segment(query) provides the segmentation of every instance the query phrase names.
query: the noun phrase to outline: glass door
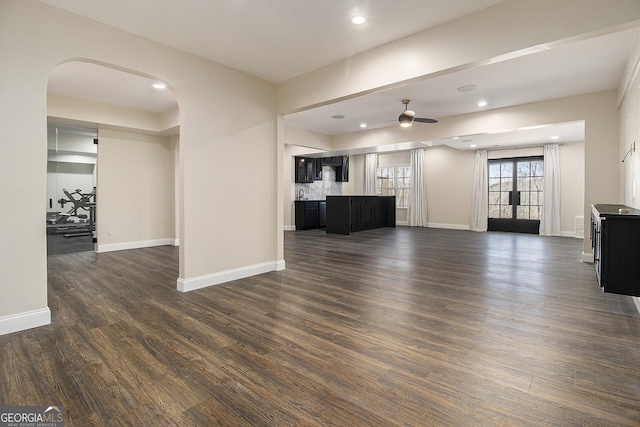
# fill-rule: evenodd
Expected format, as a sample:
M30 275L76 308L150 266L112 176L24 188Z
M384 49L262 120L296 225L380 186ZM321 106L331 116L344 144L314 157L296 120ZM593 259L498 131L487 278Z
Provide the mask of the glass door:
M531 157L527 158L489 160L489 209L488 230L538 234L543 200L543 179L544 165L542 157Z

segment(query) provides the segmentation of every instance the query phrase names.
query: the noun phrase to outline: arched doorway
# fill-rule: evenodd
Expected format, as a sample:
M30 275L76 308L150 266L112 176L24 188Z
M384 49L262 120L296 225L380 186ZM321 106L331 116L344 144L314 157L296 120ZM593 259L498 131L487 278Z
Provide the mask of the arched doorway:
M83 251L107 252L147 247L178 244L178 192L176 182L179 149L179 111L175 96L162 80L116 69L91 62L73 61L59 65L50 75L48 90L49 155L47 205L48 217L62 221L66 217L91 239L89 247L81 246ZM62 231L57 235L58 244L79 241L83 233L76 234ZM83 198L87 201L86 208L71 212L73 200ZM50 256L69 252L69 250L48 250ZM79 142L87 142L93 147L87 148Z

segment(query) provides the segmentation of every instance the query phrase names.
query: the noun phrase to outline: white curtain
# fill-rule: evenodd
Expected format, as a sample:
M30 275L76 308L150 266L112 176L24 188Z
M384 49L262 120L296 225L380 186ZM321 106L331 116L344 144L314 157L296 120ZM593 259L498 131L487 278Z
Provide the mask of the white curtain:
M427 227L427 208L426 185L426 175L424 169L424 157L425 149L411 149L410 166L411 170L409 187L409 197L407 217L408 226L412 226Z
M478 232L486 232L488 227L488 156L486 150L477 150L475 157L475 171L473 188L470 221L470 230Z
M560 217L560 173L559 148L557 144L551 144L544 147L544 169L543 202L539 233L540 235L549 236L561 236Z
M376 153L365 154L365 195L378 195L377 182L377 169L378 161Z

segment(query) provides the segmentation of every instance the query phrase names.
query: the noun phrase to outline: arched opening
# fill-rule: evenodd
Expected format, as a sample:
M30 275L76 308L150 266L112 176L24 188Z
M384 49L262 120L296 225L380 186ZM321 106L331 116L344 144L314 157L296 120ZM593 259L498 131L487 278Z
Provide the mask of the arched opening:
M58 65L50 75L48 87L48 143L47 224L49 257L76 252L104 253L124 250L179 245L178 203L179 110L175 96L161 79L118 70L102 64L80 61L72 61ZM177 247L174 252L177 264Z

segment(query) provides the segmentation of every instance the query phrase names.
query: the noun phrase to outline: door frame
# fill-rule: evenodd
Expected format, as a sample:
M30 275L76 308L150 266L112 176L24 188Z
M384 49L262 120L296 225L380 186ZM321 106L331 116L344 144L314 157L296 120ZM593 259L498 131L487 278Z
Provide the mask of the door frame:
M513 163L512 189L509 192L509 204L512 208L512 218L494 218L488 217L488 231L496 231L511 232L531 234L539 234L540 220L523 219L517 218L517 206L520 206L521 194L517 187L517 166L518 162L535 161L542 161L544 165L544 156L538 155L533 156L517 157L510 158L492 159L488 160L489 171L492 164L503 163ZM491 180L489 177L489 189L491 185Z

